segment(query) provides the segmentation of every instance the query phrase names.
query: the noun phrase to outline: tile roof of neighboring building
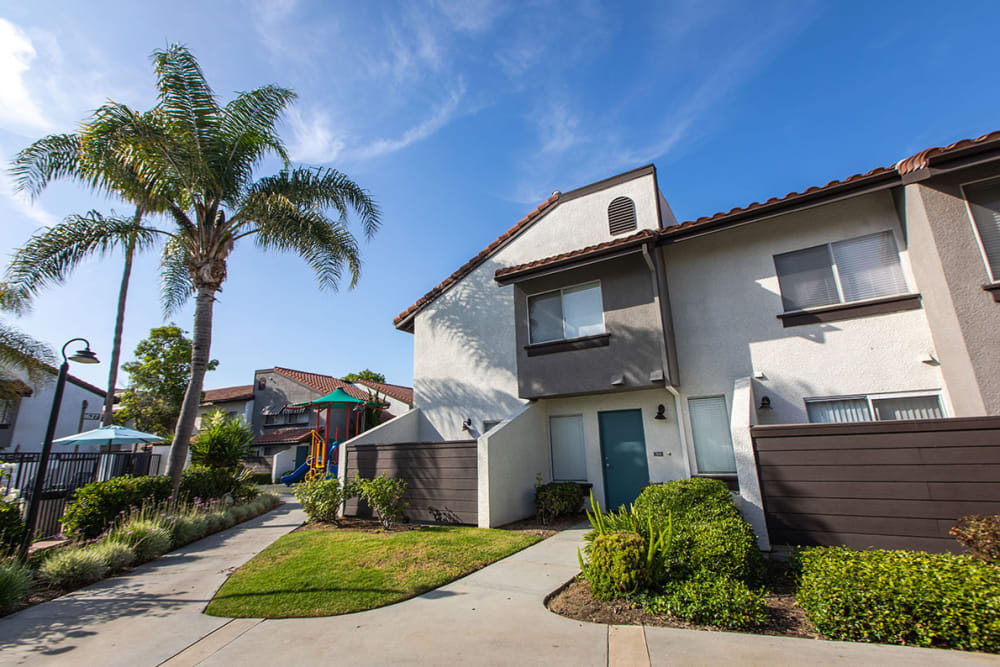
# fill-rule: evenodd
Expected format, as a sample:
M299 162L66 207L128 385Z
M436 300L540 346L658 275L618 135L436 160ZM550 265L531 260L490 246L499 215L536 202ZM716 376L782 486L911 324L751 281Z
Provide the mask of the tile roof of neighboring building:
M947 156L970 149L987 148L991 142L1000 141L1000 131L994 131L973 139L963 139L943 147L932 147L921 151L910 157L900 161L894 166L900 174L907 174L929 166L932 159L942 156Z
M242 385L208 390L203 391L202 404L216 403L245 400L251 400L254 396L254 385Z
M267 431L252 442L256 446L265 445L295 444L311 439L311 429L307 427L301 428L286 428Z
M626 237L533 261L528 263L499 269L494 273L497 280L526 272L539 268L554 266L564 263L568 263L583 256L598 256L602 254L615 252L633 246L638 246L647 241L656 239L659 235L653 230L645 229Z
M33 393L33 389L23 381L17 378L10 378L8 379L0 379L0 384L6 385L9 384L12 391L17 394L23 397L30 397Z
M413 388L404 386L385 383L376 382L360 379L356 382L363 384L392 398L394 398L413 406Z
M280 367L274 367L274 371L311 388L325 395L340 388L353 397L364 400L368 398L368 393L361 390L349 383L328 375L307 372Z

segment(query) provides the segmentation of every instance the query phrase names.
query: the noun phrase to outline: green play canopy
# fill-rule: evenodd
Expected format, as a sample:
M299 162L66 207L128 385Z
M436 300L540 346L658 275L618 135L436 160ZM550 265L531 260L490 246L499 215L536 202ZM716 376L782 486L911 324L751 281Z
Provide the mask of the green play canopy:
M316 407L343 406L363 404L369 404L369 402L364 400L353 397L341 388L337 389L323 397L310 401L294 405L297 407Z

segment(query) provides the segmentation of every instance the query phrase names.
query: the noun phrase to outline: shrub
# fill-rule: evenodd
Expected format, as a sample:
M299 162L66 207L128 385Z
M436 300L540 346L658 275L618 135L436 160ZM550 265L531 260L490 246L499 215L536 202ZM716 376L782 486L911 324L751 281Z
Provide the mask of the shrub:
M158 517L147 517L143 511L131 517L113 530L110 537L114 540L122 542L132 548L138 560L142 562L156 558L169 551L172 547L171 532L171 523Z
M262 473L258 472L252 474L249 481L257 485L270 485L272 482L272 477L271 473Z
M338 479L334 478L309 480L293 486L293 494L301 504L310 521L337 523L337 513L342 502L347 499L343 493Z
M32 579L32 570L26 565L20 563L13 557L0 561L0 611L4 612L13 608L22 603L27 598Z
M225 510L216 510L205 513L204 517L206 524L206 535L218 532L226 528L225 515Z
M665 578L674 580L687 578L704 573L720 577L739 580L751 585L758 585L762 580L765 568L763 557L757 546L756 536L750 526L740 515L684 523L674 523L673 539L666 549L665 566Z
M104 532L121 514L129 512L131 508L140 506L145 502L157 502L168 498L171 492L171 479L166 476L137 477L123 476L100 482L94 482L77 489L63 516L63 530L65 534L81 539L92 539Z
M256 483L252 480L256 474L248 469L241 469L234 477L233 487L231 494L236 502L247 502L251 501L257 497L259 493Z
M174 547L186 545L199 539L207 534L208 521L204 513L198 512L185 512L176 517L171 528L171 540Z
M707 478L691 478L659 484L650 484L643 489L634 503L636 510L642 515L651 517L654 522L664 522L670 514L675 524L691 520L703 520L719 516L731 516L738 513L726 484L719 480Z
M547 484L536 486L535 501L536 512L540 521L544 524L561 516L575 513L580 511L583 501L583 489L579 484L572 482L555 482Z
M128 544L114 540L105 540L86 547L85 548L97 554L108 567L110 572L117 572L133 564L138 559L135 552Z
M646 553L646 542L641 535L633 532L617 531L596 536L591 545L589 561L584 565L581 556L581 568L590 585L593 597L599 600L609 600L633 594L647 583Z
M25 530L25 526L21 514L20 505L16 502L11 502L0 498L0 552L5 547L12 547L20 544L23 538Z
M403 496L406 492L407 484L405 480L397 478L389 478L384 473L378 477L370 479L360 479L356 481L360 496L366 501L376 514L383 528L390 528L403 517L403 511L408 503L403 501Z
M819 631L833 639L949 647L970 650L1000 652L1000 567L963 556L907 551L874 550L860 551L837 547L804 550L799 556L802 571L797 601Z
M1000 515L981 516L971 515L961 518L955 526L950 529L950 534L956 537L957 541L966 548L969 555L976 559L1000 565Z
M38 571L39 577L51 586L59 588L72 588L92 583L102 579L109 573L109 567L100 553L92 549L84 547L75 547L56 551L43 561Z
M203 427L195 439L190 442L191 464L225 468L235 470L249 454L250 444L254 438L253 430L241 417L227 418L222 410L215 410L203 418Z
M761 627L768 622L768 614L763 592L749 589L744 582L723 577L711 576L698 576L671 586L664 594L640 596L640 600L645 611L652 614L663 614L692 623L710 625L731 629L749 629Z
M181 494L192 499L213 499L220 498L232 492L236 485L236 478L233 471L227 468L211 467L203 465L191 465L182 472L180 487Z

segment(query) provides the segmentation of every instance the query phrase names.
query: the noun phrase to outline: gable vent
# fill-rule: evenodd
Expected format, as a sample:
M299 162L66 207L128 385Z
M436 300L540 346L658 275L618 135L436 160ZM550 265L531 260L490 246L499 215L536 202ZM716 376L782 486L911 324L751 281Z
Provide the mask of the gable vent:
M618 197L611 202L608 208L609 229L611 234L614 235L634 230L637 228L636 214L635 207L633 200L627 197Z

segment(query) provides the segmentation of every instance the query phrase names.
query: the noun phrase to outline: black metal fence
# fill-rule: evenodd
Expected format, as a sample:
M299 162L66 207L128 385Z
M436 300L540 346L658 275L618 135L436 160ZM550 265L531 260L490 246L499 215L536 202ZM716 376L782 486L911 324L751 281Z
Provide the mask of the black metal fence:
M60 534L60 522L68 502L77 489L93 481L102 481L126 475L145 476L159 469L159 455L146 452L106 452L102 453L54 453L50 455L40 500L39 511L35 534L37 539ZM17 453L0 453L0 463L13 464L13 468L0 479L0 495L6 494L8 490L16 490L21 498L29 499L32 493L40 456L39 452Z

